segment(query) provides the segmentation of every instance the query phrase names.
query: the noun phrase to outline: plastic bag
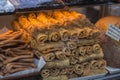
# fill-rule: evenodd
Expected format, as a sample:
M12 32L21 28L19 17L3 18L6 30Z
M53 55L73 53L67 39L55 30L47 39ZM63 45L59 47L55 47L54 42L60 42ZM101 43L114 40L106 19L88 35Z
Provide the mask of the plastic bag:
M15 11L15 7L8 1L10 0L1 0L0 3L0 13L13 12Z
M0 0L0 5L3 6L7 3L7 0Z
M38 7L42 4L44 3L54 1L52 0L9 0L16 8L17 9L31 8Z

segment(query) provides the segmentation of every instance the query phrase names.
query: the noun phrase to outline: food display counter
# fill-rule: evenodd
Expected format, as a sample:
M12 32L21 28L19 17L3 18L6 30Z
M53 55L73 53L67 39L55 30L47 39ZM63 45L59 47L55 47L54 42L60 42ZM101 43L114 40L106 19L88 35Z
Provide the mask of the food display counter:
M120 56L119 49L119 41L120 13L118 9L120 9L119 0L0 0L0 7L0 80L33 80L31 79L38 80L94 80L115 79L119 79L120 75L120 64L119 60ZM108 19L104 16L109 16ZM114 16L113 18L109 15ZM116 13L115 15L114 10Z

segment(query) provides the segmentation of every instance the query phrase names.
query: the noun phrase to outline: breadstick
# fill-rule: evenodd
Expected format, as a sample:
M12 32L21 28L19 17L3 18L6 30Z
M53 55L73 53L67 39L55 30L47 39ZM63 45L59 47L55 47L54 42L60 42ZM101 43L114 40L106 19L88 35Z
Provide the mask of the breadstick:
M15 69L10 70L9 74L10 73L13 73L25 70L29 69L31 68L19 68Z
M0 46L1 45L11 42L10 41L15 39L21 36L22 33L20 32L18 33L17 31L18 34L17 35L12 37L7 40L0 42Z
M17 55L15 53L10 50L12 49L7 49L6 51L5 49L5 54L9 56L16 57Z
M6 59L6 57L2 54L0 54L0 57L4 59Z
M28 44L25 44L18 47L12 49L14 50L20 50L27 49L28 48Z
M32 59L22 59L17 62L20 62L29 63L33 63L35 61Z
M6 43L8 44L4 44L0 45L1 48L9 47L14 46L19 44L17 43Z
M0 38L10 34L14 32L11 30L8 31L0 35Z
M20 56L19 56L9 59L6 60L2 63L6 64L10 62L15 61L20 59L33 58L33 56L29 55L26 56L24 55Z

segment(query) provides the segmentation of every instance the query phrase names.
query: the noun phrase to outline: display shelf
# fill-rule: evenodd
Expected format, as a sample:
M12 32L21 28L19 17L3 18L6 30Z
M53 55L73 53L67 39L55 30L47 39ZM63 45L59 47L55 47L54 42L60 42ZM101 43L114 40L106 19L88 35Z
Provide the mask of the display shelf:
M92 76L83 77L68 79L71 80L120 80L120 72L117 70L119 69L113 68L108 67L106 68L112 71L114 71L114 73L110 74L111 73L105 74L100 74ZM24 76L20 76L20 78L19 76L20 80L29 80L30 78L29 77L32 76L34 77L32 78L38 77L38 73L33 75L28 75L28 77L29 78L24 78ZM16 78L14 77L15 78L10 78L11 79L17 79L18 80L18 79L17 75ZM8 78L6 78L6 79L10 79ZM111 70L111 69L112 69L113 70ZM27 77L27 76L26 75L26 77ZM39 76L39 78L40 78L40 77Z
M118 68L113 68L108 66L108 67L105 68L109 71L108 74L105 75L105 76L98 78L94 79L97 80L120 80L120 69Z
M49 6L51 5L46 6L42 6L34 8L30 8L20 9L16 9L15 13L24 13L35 12L43 10L48 10L61 9L66 9L67 6L67 9L75 7L86 7L97 6L101 6L108 5L117 4L115 3L99 3L97 4L66 4L66 6L64 5L59 5Z
M120 68L113 68L108 66L107 69L108 70L110 74L119 73L120 73Z
M44 6L32 8L27 8L21 9L17 9L13 12L1 13L0 12L0 16L7 15L9 15L19 13L23 13L34 12L42 10L49 10L60 9L64 9L66 7L84 7L95 6L97 6L95 5L100 6L105 4L94 4L90 5L86 4L83 5L83 4L79 5L74 5L62 6L63 5L55 6Z
M84 77L78 78L68 79L71 80L120 80L120 73L115 73L117 74L108 74L110 75L101 74L93 76Z
M108 72L107 74L98 74L93 76L89 76L77 78L69 79L70 80L113 80L111 79L115 80L119 80L118 79L120 80L120 70L119 68L113 68L108 66L105 68L109 71Z
M77 78L69 79L70 80L93 80L97 78L101 78L105 76L107 74L97 74L99 75L90 76Z
M0 13L0 16L7 15L11 15L16 13L14 12L7 12L5 13Z
M103 77L94 79L95 80L120 80L120 71L119 73L109 74Z
M19 13L24 13L37 11L44 10L49 10L60 9L64 9L65 6L66 8L66 6L71 8L72 7L84 7L97 6L109 5L114 4L120 4L118 3L110 3L112 2L108 3L107 2L93 3L86 3L83 2L79 3L68 3L70 4L66 3L65 4L65 5L60 4L56 4L52 5L48 4L37 7L27 8L22 8L24 9L20 8L22 9L16 8L14 12L12 12L0 13L0 16L7 15L9 15Z

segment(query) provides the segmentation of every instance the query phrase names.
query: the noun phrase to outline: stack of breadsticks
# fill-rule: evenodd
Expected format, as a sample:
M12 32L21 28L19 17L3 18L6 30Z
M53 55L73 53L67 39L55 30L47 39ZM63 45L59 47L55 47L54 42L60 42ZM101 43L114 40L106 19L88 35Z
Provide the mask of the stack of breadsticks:
M22 28L32 36L31 41L31 46L34 50L34 54L39 58L41 56L43 56L46 62L46 64L44 68L43 68L41 72L41 76L43 77L43 80L68 80L66 79L82 76L94 75L97 74L104 73L106 72L105 68L106 64L105 60L103 59L104 55L103 54L102 49L99 44L99 42L97 38L100 34L99 30L95 29L94 30L94 26L85 16L74 11L52 11L54 12L44 13L46 12L34 13L28 14L27 16L23 15L18 18L17 21L15 21L13 25L14 27L14 29L18 30ZM15 26L18 25L20 26Z
M36 66L33 62L34 58L33 60L33 54L29 47L24 40L21 39L23 39L22 35L24 35L22 30L14 32L10 30L8 31L7 32L0 35L0 75L2 75L2 76L17 72L29 69L36 68Z

